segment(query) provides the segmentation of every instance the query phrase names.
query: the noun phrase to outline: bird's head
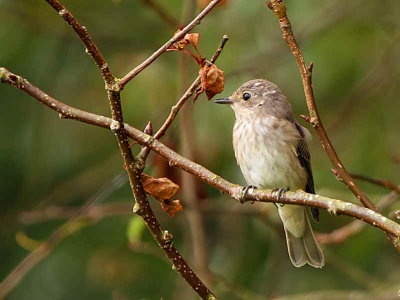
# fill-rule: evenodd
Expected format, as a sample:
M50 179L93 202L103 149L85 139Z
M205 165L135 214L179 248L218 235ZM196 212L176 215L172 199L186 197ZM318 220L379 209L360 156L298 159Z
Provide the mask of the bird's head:
M279 117L286 118L291 115L291 107L287 99L276 85L266 80L260 79L255 79L245 83L241 86L229 97L215 100L214 103L230 105L235 112L236 116L239 117L243 115L250 116L254 114L265 116L271 115L275 117Z

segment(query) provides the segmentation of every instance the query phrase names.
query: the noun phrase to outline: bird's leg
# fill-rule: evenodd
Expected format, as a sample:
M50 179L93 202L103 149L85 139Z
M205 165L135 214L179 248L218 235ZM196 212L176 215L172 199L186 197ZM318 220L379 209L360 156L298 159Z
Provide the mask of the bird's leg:
M279 202L280 198L284 195L284 193L290 190L287 186L286 188L277 188L273 189L272 194L276 194L276 198ZM285 206L283 205L285 204L279 203L275 205L279 205L281 207Z
M247 186L243 188L241 192L240 201L241 203L245 203L246 201L246 197L250 189L256 189L257 187L253 185L247 185ZM254 204L254 201L253 202Z

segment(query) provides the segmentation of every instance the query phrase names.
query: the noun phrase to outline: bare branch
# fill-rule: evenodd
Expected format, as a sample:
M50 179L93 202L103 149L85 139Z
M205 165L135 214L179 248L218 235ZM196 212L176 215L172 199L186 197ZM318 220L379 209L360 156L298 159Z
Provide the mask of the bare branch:
M128 171L128 175L138 206L134 212L142 216L154 238L160 246L166 255L174 265L176 270L192 287L202 298L212 294L208 289L191 269L176 249L172 244L172 238L165 238L165 230L162 229L149 204L141 183L141 168L139 168L132 155L126 135L124 126L120 126L118 121L105 117L86 112L72 107L58 101L45 93L21 77L11 73L4 68L0 68L0 81L11 85L24 91L45 105L58 112L61 118L66 118L78 120L87 123L110 129L116 133L124 160L125 167ZM111 94L111 101L114 101L113 105L118 107L118 101L119 93L116 92ZM113 111L113 117L117 118L121 121L122 115L117 111ZM36 253L41 253L41 249ZM1 291L3 286L0 286Z
M351 173L350 175L355 179L356 179L368 182L385 188L393 191L399 194L400 194L400 187L399 187L390 181L388 180L383 180L362 175L356 174Z
M55 230L48 239L37 248L27 255L6 277L0 284L0 299L2 299L14 288L15 288L25 275L40 262L50 254L56 246L78 228L76 225L83 215L88 214L91 210L93 204L100 200L99 196L104 197L108 196L112 191L115 186L116 182L112 181L101 188L98 193L96 193L86 201L84 205L70 212L69 219ZM0 76L1 74L1 68L0 70Z
M199 296L205 299L216 298L192 270L177 250L172 244L173 236L162 228L151 208L143 187L141 176L144 165L142 161L136 160L130 148L128 137L124 124L120 95L121 86L117 84L104 58L96 45L89 35L85 27L80 25L64 6L58 0L46 0L73 28L81 41L85 44L87 52L92 55L99 68L102 72L112 116L112 121L108 126L115 134L124 164L129 180L132 192L136 200L134 208L134 212L142 217L151 233L165 254L174 266L174 268L186 281ZM200 22L200 20L221 0L214 0L205 10L186 27L188 31ZM29 92L38 93L42 96L41 102L46 103L47 95L31 85L28 86L34 89ZM24 89L25 80L21 81L12 75L7 78L13 82L15 78L17 81L15 86ZM73 117L74 114L70 111L65 112L61 107L59 112L61 117L68 118ZM147 60L148 64L143 66L142 70L158 57L161 53L153 55ZM3 75L7 73L0 69L1 81L3 81ZM51 101L54 106L56 100L52 98ZM82 116L82 111L77 113ZM102 122L99 118L96 122ZM179 33L176 38L180 39Z
M344 166L337 154L327 134L319 115L318 109L316 105L312 83L312 75L313 63L311 62L309 66L306 65L305 60L292 31L291 24L286 13L286 7L283 0L272 0L266 4L275 14L279 20L280 27L283 33L283 37L287 43L289 48L294 56L300 71L307 106L310 116L304 117L304 119L310 123L316 131L320 139L321 145L326 152L334 167L332 171L353 193L361 202L366 207L372 210L377 211L374 205L354 181L349 173ZM394 244L397 250L400 251L400 245L395 237L388 235L388 237Z
M182 39L186 33L187 33L197 25L200 24L201 20L222 0L212 0L204 9L202 12L180 31L179 34L175 35L148 58L143 62L132 70L121 79L119 80L118 84L121 90L126 84L148 66L163 53L173 44L178 41Z
M355 235L361 232L365 227L366 223L362 222L358 220L355 220L335 230L330 233L317 233L317 237L318 241L322 244L336 244L341 243ZM382 211L389 207L399 198L399 194L393 190L392 192L385 196L377 203L377 207L379 211Z
M230 182L208 170L202 166L183 157L152 137L125 123L124 128L129 136L140 144L148 147L169 161L171 165L176 166L185 171L195 176L226 194L241 202L253 201L302 205L324 209L333 214L338 215L347 215L361 220L397 237L397 243L399 243L400 231L400 225L395 222L372 210L347 202L318 195L309 194L302 191L288 192L283 195L278 199L272 190L259 190L249 191L246 199L242 199L242 186ZM26 92L36 99L52 109L59 112L64 111L64 116L83 122L109 129L113 121L112 119L77 109L60 102L46 94L23 78L12 73L3 68L0 68L0 76L1 82L7 83Z
M179 100L173 107L172 105L171 111L169 115L161 127L154 136L155 139L159 139L164 136L166 132L176 117L178 113L183 106L186 102L194 93L200 86L201 82L199 75L195 80ZM220 44L217 50L213 56L210 61L211 63L215 63L222 51L226 43L229 39L228 35L224 35ZM149 148L144 147L139 155L140 159L143 161L145 161L149 153Z
M268 6L275 14L279 20L280 27L283 33L283 36L295 58L301 74L307 106L310 116L306 119L315 129L320 139L322 146L327 153L338 175L341 179L363 204L366 207L375 210L375 207L367 197L355 183L340 160L325 130L319 115L318 109L316 105L312 83L312 74L313 62L308 66L306 66L305 60L292 31L291 24L286 13L286 7L283 0L272 0L268 2Z
M42 210L38 210L28 211L22 212L19 216L19 220L24 224L28 224L44 222L51 220L58 219L67 219L72 217L77 214L77 212L80 208L69 207L63 206L49 206ZM92 205L84 214L80 214L79 218L87 219L95 221L111 216L132 215L131 209L132 207L131 203L125 202L119 202L117 203L110 203L98 205Z

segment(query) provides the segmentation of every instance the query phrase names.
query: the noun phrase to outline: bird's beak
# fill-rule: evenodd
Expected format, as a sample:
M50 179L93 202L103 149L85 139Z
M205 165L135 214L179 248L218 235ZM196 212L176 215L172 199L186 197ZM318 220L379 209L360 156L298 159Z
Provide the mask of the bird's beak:
M235 101L229 98L222 98L220 99L214 100L214 103L221 104L233 104Z

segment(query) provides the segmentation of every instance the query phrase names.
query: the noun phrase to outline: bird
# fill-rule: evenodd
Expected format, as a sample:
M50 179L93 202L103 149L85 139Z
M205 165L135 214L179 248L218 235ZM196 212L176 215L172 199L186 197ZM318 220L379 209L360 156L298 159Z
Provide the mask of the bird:
M233 130L233 147L237 162L248 185L244 192L248 191L248 188L265 188L272 189L277 192L279 197L287 190L303 190L309 193L315 193L314 184L310 161L310 155L307 144L311 138L310 132L304 127L300 125L293 115L291 105L278 86L271 82L263 79L254 79L242 84L230 97L214 100L215 103L229 105L233 110L236 118ZM295 267L300 267L306 264L319 269L324 266L325 262L323 253L315 237L307 211L307 207L303 206L287 204L276 204L284 228L290 260ZM319 213L317 208L311 208L311 214L315 220L319 221Z

